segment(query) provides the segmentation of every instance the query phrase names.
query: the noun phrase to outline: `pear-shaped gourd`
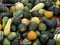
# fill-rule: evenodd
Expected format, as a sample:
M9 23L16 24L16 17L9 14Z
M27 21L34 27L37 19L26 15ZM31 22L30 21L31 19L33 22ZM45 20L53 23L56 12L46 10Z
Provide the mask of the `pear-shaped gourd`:
M38 11L40 9L44 8L45 4L43 3L39 3L31 9L30 12L34 11Z

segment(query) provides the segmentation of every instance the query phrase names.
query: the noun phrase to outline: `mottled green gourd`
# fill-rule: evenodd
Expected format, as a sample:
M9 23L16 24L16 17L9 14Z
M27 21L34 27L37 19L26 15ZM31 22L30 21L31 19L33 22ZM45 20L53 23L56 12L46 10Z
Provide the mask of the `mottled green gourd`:
M2 31L0 31L0 42L3 40L4 36Z
M26 5L29 3L29 0L21 0L21 4L22 2L25 6Z
M8 36L7 38L10 40L12 40L16 38L17 36L18 35L14 32L11 32Z
M30 41L26 38L23 40L23 45L31 45L32 42Z
M40 37L41 34L40 31L36 31L37 37Z
M6 37L3 41L3 45L10 45L10 42Z
M46 29L46 25L43 23L41 23L41 25L40 23L38 27L39 31L45 31Z
M2 20L3 24L3 28L4 28L8 20L8 17L4 17Z

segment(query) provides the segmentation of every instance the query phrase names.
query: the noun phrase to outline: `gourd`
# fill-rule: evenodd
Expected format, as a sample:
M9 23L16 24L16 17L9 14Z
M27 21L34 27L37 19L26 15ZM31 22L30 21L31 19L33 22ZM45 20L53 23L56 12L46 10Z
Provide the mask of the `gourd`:
M33 43L33 45L41 45L40 41L38 40L40 39L36 39Z
M16 1L15 6L16 10L23 10L24 8L24 7L23 3L17 2Z
M38 37L37 36L36 32L32 31L31 31L29 32L28 32L27 36L28 40L34 40Z
M60 32L60 27L57 27L54 32L54 36L56 34L59 34Z
M5 17L2 19L3 25L2 24L3 27L4 28L8 20L8 17Z
M44 16L49 19L50 18L54 17L53 16L53 12L49 11L45 11Z
M9 19L4 29L4 36L8 36L10 32L10 28L12 21L12 19Z
M18 30L21 32L25 32L27 30L27 26L25 24L21 23L20 25L19 23Z
M39 31L45 31L47 28L45 24L44 23L40 23L38 27Z
M56 2L57 7L58 6L60 5L60 1L58 0Z
M33 7L30 11L30 12L34 11L38 11L40 9L44 8L45 4L43 3L39 3Z
M18 39L16 39L12 41L11 45L19 45L20 43Z
M23 45L31 45L32 42L26 38L23 40Z
M29 0L21 0L21 4L22 2L25 6L26 5L29 3Z
M56 43L54 39L49 39L47 43L47 45L55 45Z
M2 31L0 31L0 42L3 40L4 36Z
M37 24L41 23L41 20L37 17L32 17L30 22L36 22Z
M17 36L18 35L14 32L12 32L6 37L10 40L12 40L16 38Z
M6 38L3 40L3 45L10 45L11 44L9 40Z
M32 21L29 25L29 30L36 30L38 25L37 23L33 22Z
M55 34L54 37L55 42L56 40L56 45L60 45L60 34Z
M36 30L37 37L40 37L41 33L40 32Z
M28 25L29 25L29 20L25 18L24 17L21 21L21 23Z
M0 32L2 29L2 24L0 24Z
M43 16L45 11L44 9L39 9L38 14L39 12L40 16Z

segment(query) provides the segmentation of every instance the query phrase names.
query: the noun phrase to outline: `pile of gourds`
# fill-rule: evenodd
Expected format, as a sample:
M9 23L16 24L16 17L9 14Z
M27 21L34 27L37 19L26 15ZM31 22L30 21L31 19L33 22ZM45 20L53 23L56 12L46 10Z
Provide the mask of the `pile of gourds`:
M60 45L60 36L59 38L60 34L60 21L53 16L59 16L60 14L60 6L59 8L60 4L60 1L58 0L57 1L53 0L38 0L40 1L34 0L3 0L2 4L0 4L0 45L2 42L2 45ZM7 6L6 4L13 4L11 6Z

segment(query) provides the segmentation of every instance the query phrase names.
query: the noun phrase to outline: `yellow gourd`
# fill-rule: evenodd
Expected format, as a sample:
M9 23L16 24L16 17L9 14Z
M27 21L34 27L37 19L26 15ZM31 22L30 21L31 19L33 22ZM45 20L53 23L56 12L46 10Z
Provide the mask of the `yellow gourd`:
M13 19L9 19L4 29L4 35L7 36L8 36L10 32L10 28L12 20Z
M57 7L58 6L60 5L60 1L58 0L56 2Z
M31 9L30 12L34 11L38 11L40 9L44 8L45 4L43 3L39 3Z
M2 25L0 23L0 32L2 29Z

